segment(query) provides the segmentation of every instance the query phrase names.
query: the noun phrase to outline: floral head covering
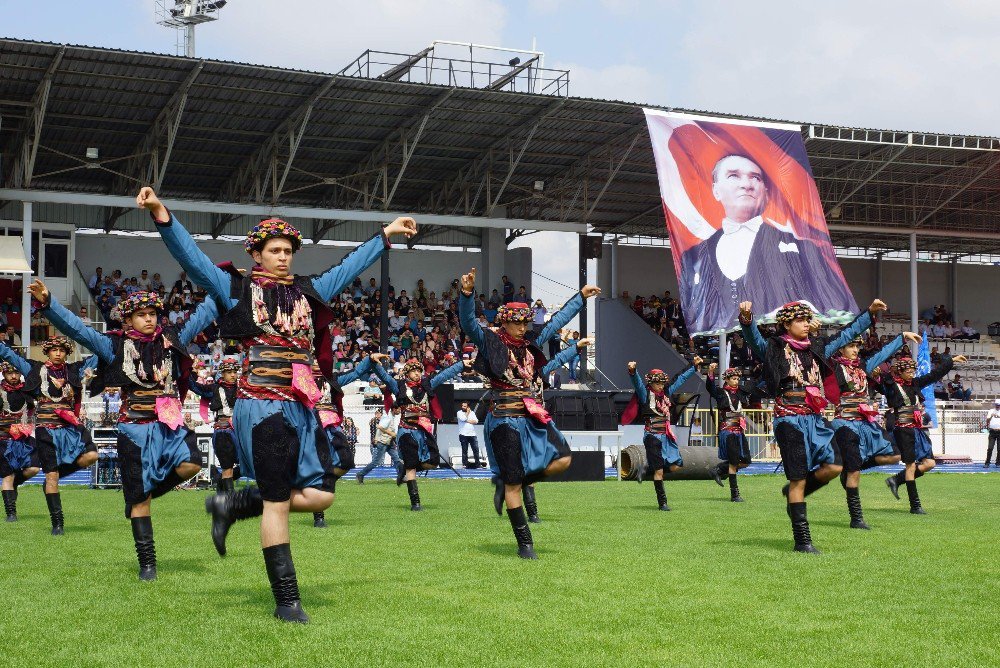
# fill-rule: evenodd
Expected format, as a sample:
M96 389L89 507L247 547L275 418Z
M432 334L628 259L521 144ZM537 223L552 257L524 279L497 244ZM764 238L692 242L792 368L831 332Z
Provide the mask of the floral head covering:
M293 254L300 249L302 242L302 236L298 229L285 221L275 218L260 221L249 233L244 243L246 252L250 254L254 251L260 251L267 240L274 238L286 238L291 242Z

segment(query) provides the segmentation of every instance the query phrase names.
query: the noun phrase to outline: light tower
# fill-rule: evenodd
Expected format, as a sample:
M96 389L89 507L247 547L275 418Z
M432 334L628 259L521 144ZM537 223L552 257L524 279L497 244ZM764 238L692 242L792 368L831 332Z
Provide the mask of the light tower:
M191 58L195 57L195 25L217 20L219 10L227 4L227 0L155 0L155 12L156 20L159 25L174 28L183 36L184 55ZM181 40L178 39L178 48Z

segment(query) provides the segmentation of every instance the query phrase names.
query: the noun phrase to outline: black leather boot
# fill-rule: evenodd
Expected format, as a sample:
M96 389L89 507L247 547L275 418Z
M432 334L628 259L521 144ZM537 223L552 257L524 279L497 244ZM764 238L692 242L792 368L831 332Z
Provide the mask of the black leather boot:
M401 466L397 468L396 485L397 487L402 485L404 481L406 470Z
M325 520L325 512L313 512L314 528L327 528L327 524Z
M2 495L4 507L6 514L6 522L17 522L16 505L16 492L13 490L3 490Z
M809 526L807 518L806 505L805 501L797 503L788 503L788 510L791 521L794 540L794 551L798 552L819 554L819 551L812 545Z
M893 496L898 500L900 499L898 487L905 484L905 469L896 474L887 478L885 482Z
M927 514L925 510L922 507L915 480L913 481L906 481L905 483L910 505L910 513L913 514L923 515Z
M494 486L493 503L494 508L498 516L502 516L505 497L505 489L503 481L501 480L499 476L492 476L490 483Z
M212 516L211 535L216 548L220 556L225 556L226 552L225 540L230 528L236 521L262 515L263 509L263 502L259 490L256 486L251 486L228 495L218 494L207 497L205 502L206 512Z
M139 566L139 580L150 581L157 579L155 547L151 517L147 516L130 519Z
M418 484L416 480L411 480L406 482L411 504L411 511L422 511L422 507L420 503Z
M713 479L720 487L724 486L723 480L723 476L728 474L728 463L723 462L711 469Z
M846 488L846 495L847 503L851 519L850 528L867 530L871 528L865 521L863 517L862 508L858 488Z
M61 502L60 492L55 493L45 493L45 497L49 512L52 526L51 535L64 535L64 517Z
M533 560L538 558L533 547L533 541L530 529L527 523L523 507L511 509L507 508L508 517L518 544L518 556L523 559L528 559Z
M731 502L744 502L744 500L740 494L737 477L737 474L731 472L728 477L731 494Z
M232 493L235 491L233 478L224 478L220 477L217 482L217 494L227 494Z
M527 485L522 487L522 492L525 511L527 512L527 518L529 523L541 523L540 516L539 518L534 487L529 485Z
M658 509L661 511L670 511L671 509L667 503L667 498L664 487L664 484L662 480L654 480L653 482L658 504Z
M288 622L309 623L309 617L302 608L301 604L296 575L289 544L285 543L263 548L263 554L267 572L276 605L274 616L280 620Z

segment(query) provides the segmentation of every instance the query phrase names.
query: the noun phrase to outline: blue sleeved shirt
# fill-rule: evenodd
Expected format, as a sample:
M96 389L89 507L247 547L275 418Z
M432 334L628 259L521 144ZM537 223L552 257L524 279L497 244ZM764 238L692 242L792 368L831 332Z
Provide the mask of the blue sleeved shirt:
M4 343L0 341L0 358L14 366L23 376L27 376L31 370L31 366L29 362Z
M873 355L865 362L865 370L867 374L871 374L876 368L889 359L903 346L904 342L902 335L898 335Z
M745 340L757 358L762 361L766 359L766 342L755 322L751 321L750 325L744 325L742 322L740 323L741 331Z
M372 368L380 380L389 388L390 392L394 395L398 394L399 388L397 381L391 376L382 364L378 363L373 363Z
M228 308L232 308L238 300L231 297L231 277L229 273L217 267L205 253L201 251L189 233L171 212L171 220L167 223L156 221L156 227L169 251L196 284L205 289L213 298ZM312 279L313 286L323 301L328 301L341 292L362 272L378 260L389 245L384 233L380 233L353 250L338 264Z
M539 334L535 341L536 345L541 346L558 333L558 331L567 325L582 309L585 304L585 300L581 292L577 292L573 297L564 304L562 308L553 315Z
M634 387L638 401L643 404L648 403L648 392L643 377L637 372L630 374L630 378ZM690 365L682 371L666 389L666 394L669 396L673 394L694 374L695 370L694 365Z
M580 350L575 344L560 350L541 370L541 374L545 376L555 369L567 364L580 357Z
M357 364L353 370L342 373L336 376L336 381L340 387L347 385L359 379L363 376L371 374L372 361L370 357L365 357L362 361Z
M827 360L835 354L844 346L855 338L859 336L866 330L871 327L872 322L870 312L866 310L860 314L850 323L841 329L826 345L824 349L824 356Z
M477 347L482 348L485 346L485 336L482 328L476 318L475 307L475 300L473 296L468 296L460 291L459 300L459 316L461 328L470 339Z
M449 381L460 376L464 368L464 361L458 361L439 371L430 379L430 386L432 390Z

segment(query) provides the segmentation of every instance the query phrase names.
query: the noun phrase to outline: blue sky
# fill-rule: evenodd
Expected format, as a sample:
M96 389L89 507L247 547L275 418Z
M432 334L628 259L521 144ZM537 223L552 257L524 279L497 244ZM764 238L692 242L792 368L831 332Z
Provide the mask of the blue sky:
M517 3L494 0L230 0L219 22L198 29L198 56L336 72L366 49L413 53L438 38L530 49L533 38L546 54L546 65L571 70L571 94L810 122L895 129L997 135L1000 88L995 42L1000 30L1000 3L989 0L894 0L818 2L779 0L745 3L728 0L525 0ZM0 34L5 36L169 53L174 53L174 33L153 23L153 0L0 0ZM535 248L535 270L572 286L576 262L565 263L565 238L544 232L519 242ZM555 288L543 280L538 287Z

